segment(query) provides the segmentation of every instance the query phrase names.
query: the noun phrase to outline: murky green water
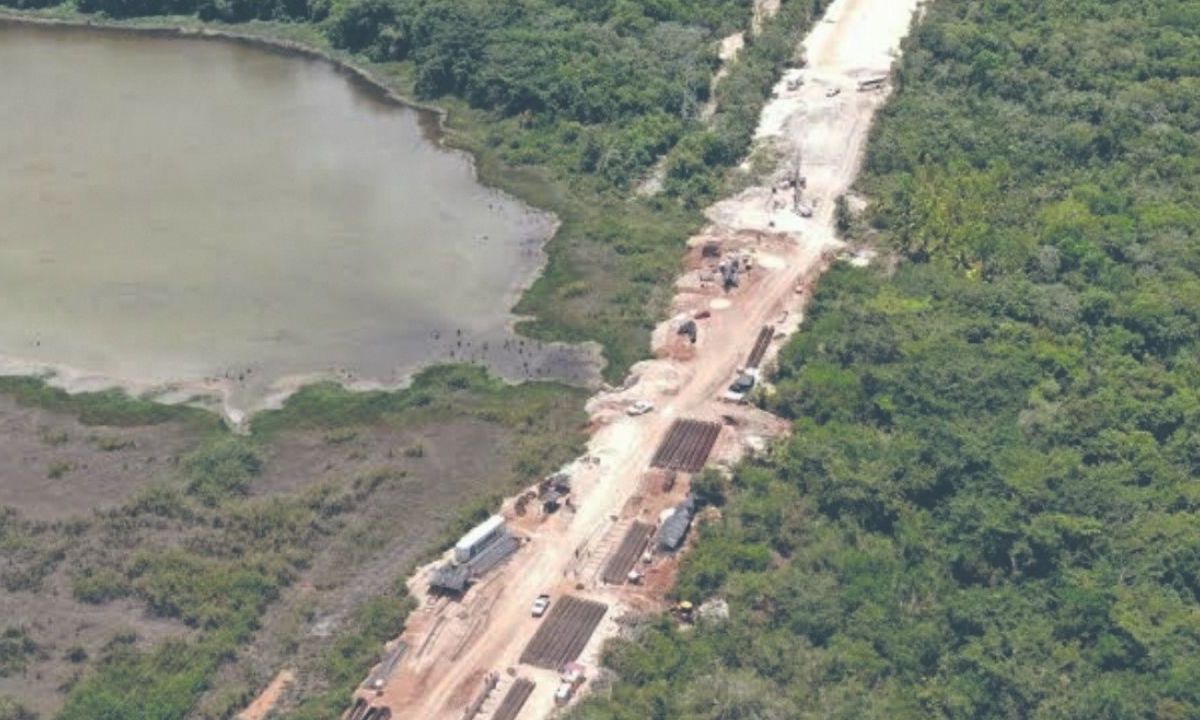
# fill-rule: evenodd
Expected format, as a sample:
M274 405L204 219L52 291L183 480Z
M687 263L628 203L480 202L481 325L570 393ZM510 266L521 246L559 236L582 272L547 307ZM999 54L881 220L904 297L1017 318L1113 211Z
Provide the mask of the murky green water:
M515 289L530 280L539 263L550 219L476 183L468 160L429 141L421 113L382 102L326 64L226 42L0 25L0 356L72 367L88 375L149 383L205 380L230 385L237 404L253 405L287 377L338 372L388 384L430 360L468 357L487 361L509 376L578 372L569 353L538 352L512 341L506 330Z

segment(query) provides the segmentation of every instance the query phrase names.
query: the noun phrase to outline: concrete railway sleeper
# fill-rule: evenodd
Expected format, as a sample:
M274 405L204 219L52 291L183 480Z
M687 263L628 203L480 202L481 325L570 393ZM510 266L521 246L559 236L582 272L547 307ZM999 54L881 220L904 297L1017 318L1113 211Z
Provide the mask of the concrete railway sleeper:
M521 663L558 671L563 665L576 659L586 646L592 635L607 611L608 606L603 603L567 596L555 605L550 614L526 647L520 658Z
M576 659L590 637L595 627L590 620L593 614L590 609L583 609L577 615L577 621L561 634L551 652L551 661L554 666L560 668L567 663ZM599 617L595 620L598 624Z
M630 527L621 543L611 556L605 568L602 579L605 583L615 585L623 584L650 541L655 528L650 524L637 521Z
M705 426L697 426L687 435L681 444L678 454L677 469L693 472L702 467L715 438L715 434L711 434L712 428ZM717 429L719 433L719 425Z
M763 327L758 336L746 363L746 368L758 368L762 361L775 333L775 326L768 325Z
M655 467L665 467L674 456L677 448L687 431L686 420L676 420L672 425L667 435L660 444L650 464Z
M699 472L704 467L721 431L721 425L714 423L708 423L704 425L702 438L697 444L690 455L684 460L680 469L692 473Z
M682 438L676 451L675 456L670 465L670 469L681 469L695 453L702 439L702 429L695 427Z
M535 688L535 683L525 678L519 678L510 687L503 700L492 716L490 720L515 720Z
M527 649L528 663L552 669L558 669L553 659L556 655L564 637L568 634L578 620L582 607L575 604L571 599L567 599L558 605L560 609L557 616L549 618L546 623L534 636ZM522 661L526 661L526 657L522 656Z
M693 473L702 469L721 431L721 425L717 423L685 419L676 421L654 455L650 465L654 467Z

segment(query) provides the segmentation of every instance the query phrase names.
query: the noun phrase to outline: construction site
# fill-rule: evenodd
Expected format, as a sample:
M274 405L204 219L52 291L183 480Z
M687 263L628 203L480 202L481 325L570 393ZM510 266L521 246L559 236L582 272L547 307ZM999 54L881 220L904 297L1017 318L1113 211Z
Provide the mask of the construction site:
M761 388L780 345L802 323L804 306L822 272L839 259L861 261L839 243L834 228L835 200L851 190L874 114L887 99L889 74L919 0L835 0L804 42L804 64L784 74L762 116L756 142L788 160L758 183L708 209L709 226L693 239L669 318L653 334L654 359L637 364L622 387L597 394L588 404L592 433L586 454L502 504L492 517L465 535L445 557L418 570L407 585L420 604L401 635L380 649L380 659L342 716L347 720L536 720L549 717L585 694L599 669L602 643L620 633L624 618L665 611L679 561L705 516L690 494L691 479L708 467L724 473L747 454L762 451L787 425L746 400Z

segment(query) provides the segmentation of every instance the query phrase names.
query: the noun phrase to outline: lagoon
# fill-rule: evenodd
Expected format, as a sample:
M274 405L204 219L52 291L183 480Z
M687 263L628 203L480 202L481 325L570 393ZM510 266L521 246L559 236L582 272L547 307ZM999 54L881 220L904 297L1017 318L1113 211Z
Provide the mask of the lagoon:
M512 336L509 308L543 263L542 245L552 232L554 219L476 181L469 157L438 144L435 115L395 104L327 61L275 52L230 41L68 28L0 24L0 355L9 371L51 366L78 384L115 382L133 389L172 387L176 393L217 392L240 413L305 381L326 376L366 385L399 383L418 366L445 360L481 360L509 378L556 376L578 380L594 370L578 349L540 347Z

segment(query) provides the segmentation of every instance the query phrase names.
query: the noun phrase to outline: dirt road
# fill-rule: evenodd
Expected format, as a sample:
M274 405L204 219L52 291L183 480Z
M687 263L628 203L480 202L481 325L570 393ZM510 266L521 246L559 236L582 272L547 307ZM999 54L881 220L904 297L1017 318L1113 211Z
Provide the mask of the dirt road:
M608 603L608 614L584 651L581 662L594 667L601 642L617 631L616 619L626 611L654 608L670 581L674 559L658 559L643 586L605 586L598 580L606 554L618 544L620 531L635 517L652 522L686 493L687 479L665 491L657 475L647 474L651 457L674 420L683 417L721 421L725 426L711 460L730 464L764 435L780 430L778 423L756 410L719 401L765 324L794 331L810 287L840 248L833 230L833 201L853 183L872 117L886 97L886 89L859 92L859 81L887 73L919 0L836 0L806 41L808 68L788 71L763 115L757 142L774 144L784 162L774 177L710 208L711 226L693 240L688 273L680 279L672 317L655 332L655 359L636 365L624 390L596 396L588 406L596 429L587 456L572 464L574 511L517 517L507 504L511 528L529 539L508 563L458 601L430 600L415 612L402 638L408 649L377 691L360 693L372 706L391 708L392 717L416 720L458 719L481 693L489 673L500 676L477 717L487 718L516 676L537 683L519 718L530 720L546 717L553 710L556 673L520 665L519 656L541 621L530 618L530 603L537 594L548 591L556 600L570 594ZM718 241L723 258L751 257L754 265L737 288L725 294L714 279L715 260L701 258L700 247ZM795 213L794 162L799 156L804 188L799 202L813 209L812 218ZM676 333L679 323L703 313L695 346ZM635 399L652 400L657 410L640 418L627 417L622 410ZM409 587L416 597L426 598L429 567L414 576ZM768 353L768 359L778 350L778 338Z
M268 714L273 706L278 702L279 698L295 680L295 674L289 670L281 670L251 704L242 712L237 715L235 720L263 720Z

